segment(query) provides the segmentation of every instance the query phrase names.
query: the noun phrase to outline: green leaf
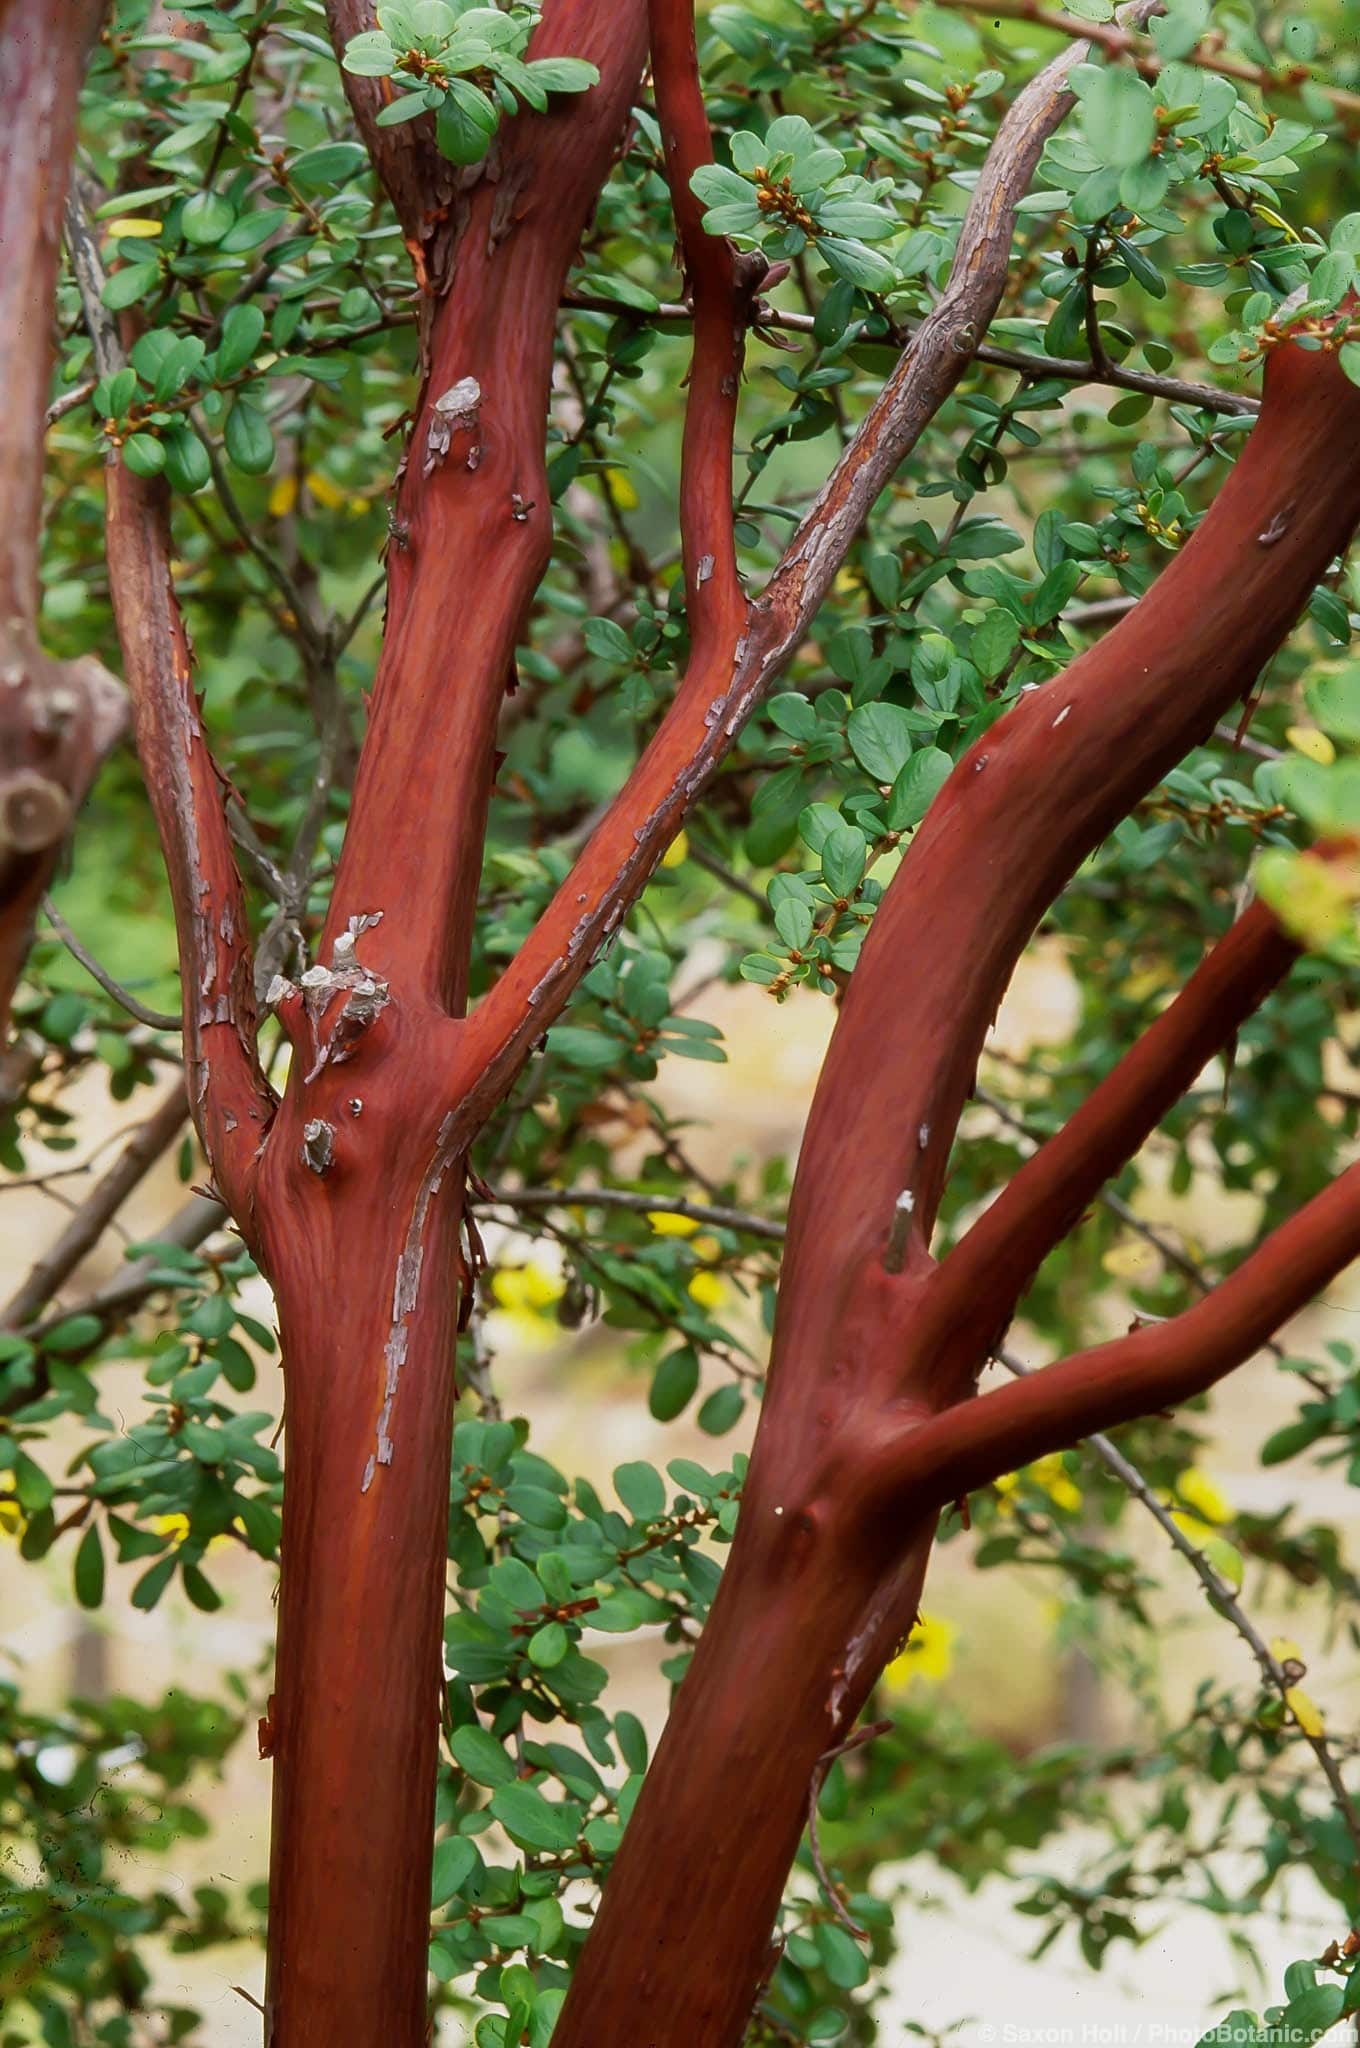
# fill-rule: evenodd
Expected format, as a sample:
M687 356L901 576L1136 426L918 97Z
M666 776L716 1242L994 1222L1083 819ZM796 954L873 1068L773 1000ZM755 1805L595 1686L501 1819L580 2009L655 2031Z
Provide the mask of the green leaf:
M495 106L480 89L461 79L451 79L448 93L436 113L436 141L441 152L448 160L461 165L475 164L484 158L499 124L499 115Z
M652 1465L642 1461L620 1464L613 1472L614 1487L619 1498L637 1521L652 1522L663 1514L666 1506L666 1489L660 1475Z
M847 736L856 760L878 784L892 784L910 757L912 742L910 717L902 707L888 701L880 700L856 707L850 714L847 724Z
M440 1906L460 1891L468 1878L481 1862L480 1855L474 1842L466 1836L456 1835L441 1839L435 1846L432 1871L431 1902L433 1906Z
M351 142L333 142L307 150L293 160L288 168L291 182L304 189L311 190L340 185L368 165L367 151L359 144Z
M140 1611L150 1611L155 1607L174 1574L179 1562L176 1552L172 1549L137 1580L131 1595L131 1604Z
M490 1803L491 1810L513 1842L522 1848L545 1853L559 1852L574 1847L577 1838L578 1820L575 1809L551 1804L537 1789L526 1783L517 1782L498 1787L493 1793Z
M564 1626L556 1621L549 1621L542 1626L530 1637L527 1648L530 1661L543 1670L551 1669L562 1662L570 1647L570 1639Z
M717 1389L704 1400L697 1413L698 1426L709 1435L716 1436L724 1434L740 1420L745 1408L745 1399L741 1387L734 1382Z
M159 264L153 262L127 265L113 272L106 281L101 292L102 303L111 310L116 311L126 309L151 293L157 287L160 276Z
M896 271L889 259L860 240L833 234L824 234L817 238L816 247L822 259L836 276L854 285L873 291L881 292L889 290L896 281Z
M211 247L217 244L236 222L237 210L223 195L212 192L199 192L186 201L181 213L180 224L185 240L195 246Z
M104 1325L98 1316L90 1313L82 1313L65 1318L47 1331L41 1338L42 1348L46 1353L61 1357L71 1356L89 1349L103 1335Z
M953 763L949 755L939 748L929 746L914 754L894 783L887 807L886 822L891 831L902 831L919 823L953 771Z
M671 1421L682 1412L696 1392L700 1377L700 1367L697 1355L690 1347L683 1347L667 1354L657 1365L650 1388L648 1405L651 1413L658 1421Z
M186 1562L182 1569L182 1578L186 1594L192 1604L203 1612L215 1612L222 1606L222 1598L198 1566Z
M1156 111L1157 100L1150 87L1131 70L1112 66L1101 69L1093 80L1087 83L1081 99L1080 117L1083 135L1102 163L1120 170L1138 163L1148 156L1157 132Z
M842 824L829 834L821 849L821 866L825 881L835 897L847 899L853 897L863 875L867 853L867 841L857 828Z
M163 443L165 450L165 474L172 487L184 493L192 493L201 489L210 481L211 470L205 445L192 430L182 425L166 429Z
M525 67L536 82L549 92L580 93L599 83L600 73L594 64L585 60L568 57L532 59Z
M513 1782L516 1776L515 1765L503 1746L490 1732L476 1724L468 1724L454 1729L449 1738L449 1748L460 1769L475 1782L488 1787L495 1787Z
M591 617L583 622L581 632L587 649L598 658L613 663L633 664L637 658L637 651L627 633L613 620L601 617Z
M265 320L262 310L256 304L246 303L231 307L224 316L216 355L216 375L219 380L230 378L250 362L264 334Z
M356 76L378 77L391 75L396 67L396 53L389 37L379 29L355 35L347 43L342 61L345 70Z
M648 1742L645 1728L637 1716L623 1709L614 1718L614 1733L623 1759L630 1772L640 1775L646 1771L648 1759Z
M92 1522L85 1530L75 1556L73 1574L75 1596L80 1606L88 1610L97 1609L102 1603L105 1581L105 1562L101 1536L98 1524Z
M275 451L272 431L263 413L246 398L237 398L228 414L224 434L226 453L237 468L248 474L254 475L266 473L273 464Z

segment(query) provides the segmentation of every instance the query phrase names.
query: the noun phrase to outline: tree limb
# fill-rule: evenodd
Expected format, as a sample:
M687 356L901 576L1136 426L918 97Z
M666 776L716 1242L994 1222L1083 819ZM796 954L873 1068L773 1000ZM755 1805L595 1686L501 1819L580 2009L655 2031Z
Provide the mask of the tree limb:
M925 1502L939 1506L1045 1454L1160 1408L1173 1407L1200 1395L1249 1358L1360 1254L1360 1170L1353 1165L1274 1232L1210 1293L1175 1317L1078 1353L1030 1377L967 1401L903 1432L883 1452L884 1489L910 1501L913 1517Z
M0 100L7 110L0 159L0 357L6 369L6 399L0 418L0 848L0 1042L7 1030L10 1001L31 939L33 920L77 810L104 756L123 730L126 713L122 690L96 658L55 662L39 647L37 551L42 510L44 416L53 365L53 318L63 199L74 143L77 106L86 53L103 13L102 0L36 0L0 10Z
M761 256L739 256L728 239L704 232L704 206L690 188L693 172L713 160L711 136L700 83L692 0L650 0L649 13L654 84L665 166L693 311L694 345L684 422L680 509L686 603L695 663L704 664L710 648L730 651L747 622L747 602L738 577L732 502L732 458L745 339L756 293L769 268Z
M994 1347L1046 1255L1063 1239L1104 1184L1129 1160L1204 1067L1287 974L1300 950L1263 903L1254 903L1201 963L1174 1001L1162 1011L1060 1131L1027 1160L930 1278L919 1312L929 1333L922 1338L936 1384L960 1396L970 1388L976 1357Z
M1014 219L1045 145L1075 102L1066 79L1087 48L1077 43L1053 61L1020 91L1001 123L964 216L948 283L938 301L907 342L897 366L793 538L734 643L697 647L667 715L582 854L502 978L471 1019L455 1058L451 1141L464 1142L502 1097L534 1041L562 1010L602 944L614 933L705 784L768 687L797 649L871 507L964 373L1001 301L1007 278ZM1140 21L1154 10L1158 0L1141 0L1125 14Z

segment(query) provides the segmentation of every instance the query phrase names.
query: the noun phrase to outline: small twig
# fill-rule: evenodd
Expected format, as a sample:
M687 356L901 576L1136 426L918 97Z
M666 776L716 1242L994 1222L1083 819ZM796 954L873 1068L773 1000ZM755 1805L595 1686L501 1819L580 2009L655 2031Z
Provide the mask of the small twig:
M36 1263L0 1313L0 1329L18 1330L29 1324L100 1239L126 1199L179 1134L189 1114L183 1077L134 1135L117 1161L75 1210L64 1231Z
M893 1722L882 1720L862 1727L852 1732L845 1740L823 1753L814 1768L809 1794L807 1831L810 1855L820 1887L835 1916L856 1940L868 1940L868 1935L850 1916L838 1887L832 1881L822 1858L818 1830L818 1802L821 1790L831 1767L844 1754L892 1731Z
M641 1213L656 1212L675 1215L716 1228L728 1228L769 1241L782 1242L786 1234L785 1223L726 1207L702 1204L669 1194L609 1188L570 1187L493 1191L491 1199L498 1205L526 1211L575 1206L613 1207Z
M58 937L69 952L111 998L138 1021L153 1029L165 1031L180 1031L182 1027L181 1017L154 1010L145 1005L114 979L84 947L56 908L51 898L45 896L43 900L44 912Z

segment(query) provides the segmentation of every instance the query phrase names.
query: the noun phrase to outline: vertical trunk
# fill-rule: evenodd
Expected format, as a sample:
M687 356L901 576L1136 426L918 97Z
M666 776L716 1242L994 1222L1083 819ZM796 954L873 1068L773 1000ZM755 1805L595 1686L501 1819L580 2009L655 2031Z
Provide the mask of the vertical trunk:
M335 1159L322 1175L303 1171L266 1225L266 1255L277 1296L285 1366L287 1470L276 1684L267 1733L274 1769L266 2039L269 2048L320 2048L341 2040L417 2048L426 2040L426 1954L438 1721L450 1434L454 1387L461 1165L436 1186L409 1162L421 1148L403 1142L403 1110L384 1111L371 1075L347 1087L362 1109L337 1131Z
M880 1669L913 1624L927 1565L934 1518L913 1538L909 1524L875 1531L858 1508L844 1437L818 1461L817 1478L799 1483L779 1438L762 1426L741 1510L741 1535L633 1813L554 2036L558 2048L736 2048L774 1959L770 1933L806 1821L815 1766L852 1726Z

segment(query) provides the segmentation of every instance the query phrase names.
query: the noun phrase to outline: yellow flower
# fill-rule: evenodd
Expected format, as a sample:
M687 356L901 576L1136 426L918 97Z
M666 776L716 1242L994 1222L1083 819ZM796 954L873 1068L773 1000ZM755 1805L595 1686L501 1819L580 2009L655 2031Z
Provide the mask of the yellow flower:
M636 510L641 502L636 487L629 473L623 469L614 466L608 470L609 481L615 503L622 510Z
M688 857L689 845L687 834L682 830L671 842L662 856L660 864L662 868L672 869L680 865Z
M1336 760L1336 747L1327 735L1315 727L1293 726L1287 728L1285 736L1290 746L1310 761L1326 767Z
M309 491L318 504L327 509L334 510L343 505L349 496L347 491L320 472L312 471L307 474L306 481Z
M695 1274L689 1283L688 1290L691 1297L702 1307L715 1310L724 1303L728 1295L727 1285L719 1275L706 1269Z
M1286 1691L1284 1697L1297 1725L1304 1734L1316 1738L1324 1734L1324 1722L1323 1715L1311 1698L1295 1685Z
M172 1512L151 1517L148 1524L156 1533L170 1537L176 1547L183 1545L190 1533L189 1517L180 1512ZM219 1533L210 1538L206 1546L206 1552L218 1551L231 1545L232 1538L225 1533ZM239 1518L234 1518L231 1526L241 1534L245 1534L244 1525Z
M1186 1469L1176 1481L1176 1492L1189 1508L1194 1509L1204 1522L1211 1524L1223 1524L1233 1519L1234 1510L1222 1492L1201 1468L1193 1466Z
M1157 1266L1157 1256L1151 1247L1141 1240L1128 1240L1112 1248L1102 1258L1103 1269L1113 1277L1134 1280L1145 1280L1151 1278Z
M1082 1505L1083 1495L1068 1474L1061 1452L1047 1455L1025 1469L1025 1477L1047 1494L1054 1505L1068 1512L1076 1512ZM1010 1505L1006 1498L1016 1490L1019 1484L1019 1474L1006 1474L994 1481L996 1490L1002 1497L1003 1512L1009 1512Z
M565 1283L559 1274L544 1265L530 1262L520 1266L499 1268L492 1278L491 1292L501 1314L520 1340L541 1347L552 1342L557 1330L549 1312L565 1292Z
M953 1664L952 1647L957 1634L957 1625L942 1618L921 1613L902 1651L885 1668L882 1679L892 1690L905 1690L917 1676L936 1683L948 1676Z
M26 1518L18 1501L13 1498L14 1480L12 1472L6 1471L0 1474L0 1535L17 1541L22 1536L27 1525Z
M694 1219L670 1211L655 1210L647 1212L647 1220L654 1234L661 1236L688 1237L697 1232L700 1226Z
M499 1268L492 1279L492 1294L499 1305L513 1313L540 1314L562 1297L565 1287L560 1275L541 1265L530 1262L521 1266Z
M295 474L286 474L279 477L272 485L268 501L268 509L270 516L277 518L285 516L291 511L296 503L298 494L298 482Z

